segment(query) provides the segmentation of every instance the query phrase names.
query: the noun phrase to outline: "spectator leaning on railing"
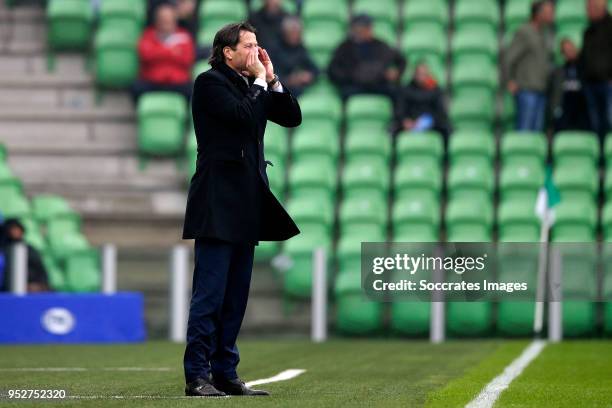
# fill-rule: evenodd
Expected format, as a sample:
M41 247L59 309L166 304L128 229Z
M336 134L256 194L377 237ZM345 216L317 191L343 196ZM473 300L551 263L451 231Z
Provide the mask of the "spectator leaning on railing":
M162 4L155 11L155 22L153 27L146 28L138 44L138 51L140 59L140 70L139 79L133 84L132 89L134 99L138 99L143 93L154 91L168 91L181 93L190 100L192 89L191 72L195 57L194 44L191 36L187 30L178 27L176 7L168 4Z
M548 0L534 2L531 9L531 19L517 30L508 49L505 54L504 75L507 82L507 89L515 96L516 112L516 129L528 131L542 131L544 127L544 119L547 101L546 95L552 70L552 37L547 30L554 23L554 7L552 1Z
M608 132L612 131L612 17L607 10L606 0L587 0L586 6L590 23L584 33L582 51L580 55L579 62L584 81L585 93L588 103L589 115L593 129L603 139Z

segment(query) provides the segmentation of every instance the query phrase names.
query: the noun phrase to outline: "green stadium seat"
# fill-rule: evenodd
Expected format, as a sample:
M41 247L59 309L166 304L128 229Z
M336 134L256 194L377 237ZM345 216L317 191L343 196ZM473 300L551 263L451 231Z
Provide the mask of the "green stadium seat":
M323 200L332 200L336 197L337 171L336 167L330 167L329 162L304 161L292 165L289 172L289 185L290 197L295 198L302 196L309 196L316 197Z
M138 36L143 27L146 11L145 4L140 1L110 0L102 0L100 6L98 18L99 18L99 25L98 29L129 31L132 36Z
M500 155L503 165L517 164L531 165L543 167L547 154L547 142L543 133L537 132L506 132L501 139L500 151Z
M509 131L514 130L516 121L516 108L514 99L513 95L508 92L504 92L502 102L501 123L504 130Z
M342 28L346 28L349 14L348 6L348 2L332 2L325 0L309 0L303 3L301 15L305 25L310 28L314 25L325 23L333 23L340 24Z
M453 61L457 62L475 57L483 57L490 60L494 64L497 60L499 49L496 33L488 27L474 27L466 26L454 33L452 39L452 53Z
M460 163L451 167L448 173L447 180L447 187L450 198L470 197L487 201L491 201L494 187L494 177L493 170L491 165L474 163Z
M49 0L47 6L47 41L50 48L56 50L86 50L89 44L93 26L93 15L91 2L87 0Z
M288 153L288 138L287 129L272 122L267 123L264 139L264 152L266 156L282 157L285 163Z
M506 35L512 35L520 25L528 21L530 17L530 11L532 0L510 0L505 2L504 20L506 28Z
M236 21L234 20L220 19L216 19L208 18L201 26L197 34L197 42L198 46L205 47L212 47L213 42L215 34L225 25Z
M592 242L595 238L595 230L597 223L597 211L593 199L586 201L582 201L568 200L562 201L555 207L556 211L555 223L552 229L551 238L552 242Z
M334 126L339 129L342 113L342 106L340 98L337 96L324 95L316 93L312 93L302 96L299 100L300 107L302 114L303 122L303 126L308 126L311 121L328 121Z
M478 200L472 197L451 199L446 207L446 220L447 242L490 242L492 233L493 211L491 207L491 201Z
M389 164L391 151L391 141L389 135L385 133L377 133L368 128L362 129L358 128L354 128L346 135L345 140L344 154L347 162L362 161L381 161Z
M415 197L421 197L430 201L435 202L439 200L442 187L442 168L413 163L408 161L397 166L395 170L394 185L395 199L401 199Z
M524 163L517 162L503 166L500 173L499 186L500 197L503 202L508 201L516 201L525 200L531 203L535 203L539 189L544 185L545 175L542 166L536 165L532 162L528 161Z
M0 162L2 162L6 161L8 155L6 149L6 148L1 142L0 144Z
M561 200L571 200L586 201L595 199L599 189L598 171L593 166L573 166L564 165L557 166L554 172L554 182L560 193Z
M329 160L330 165L335 165L338 159L339 153L339 135L336 127L328 122L311 122L301 127L297 128L292 138L292 159L295 162L314 160L320 161Z
M20 185L14 185L6 184L6 194L3 194L3 189L1 184L0 187L0 213L5 218L18 218L29 217L31 214L31 206L26 196L22 194ZM14 187L14 189L10 190L8 189Z
M529 200L517 198L503 200L498 209L498 238L500 242L539 242L540 232L540 221L535 212L535 200Z
M453 64L451 74L453 93L456 96L460 92L467 88L471 90L480 90L493 93L497 90L498 84L498 70L497 66L490 62L485 58L467 57Z
M229 22L242 21L246 19L248 15L248 10L245 2L238 0L206 0L201 2L198 14L199 21L202 26L206 26L208 21L215 21L224 20Z
M418 26L405 30L401 38L401 49L404 54L410 56L412 62L416 62L421 59L433 56L441 60L445 60L448 49L446 33L441 28L434 25L435 26Z
M425 23L438 25L443 29L447 28L449 19L449 8L447 3L443 0L430 0L426 1L420 0L410 0L405 3L403 9L403 19L404 27L408 27L411 28Z
M197 141L196 137L195 132L192 127L192 130L188 133L186 147L186 156L188 171L188 182L190 181L192 176L196 173L197 159Z
M553 143L553 156L555 167L560 166L576 167L587 166L594 167L599 159L599 143L595 134L590 132L568 131L564 131L556 134Z
M267 166L266 171L269 183L270 188L274 195L282 202L284 198L287 183L286 182L286 168L284 162L280 158L276 158L276 159L272 157L276 162L273 161L274 165L272 166Z
M355 271L341 273L336 279L334 291L336 302L336 328L341 334L356 335L363 335L372 334L382 330L383 324L383 303L375 301L368 300L363 293L361 286L361 272L359 270Z
M81 219L78 213L72 212L64 212L66 213L56 214L51 218L47 220L47 238L50 242L58 240L61 240L62 236L78 234L81 229Z
M194 64L192 72L192 78L195 80L199 74L200 74L208 70L210 67L207 61L204 60L200 60Z
M558 0L555 9L555 21L558 27L574 24L575 25L583 25L587 20L585 3L583 2L572 0Z
M497 331L504 336L527 336L533 333L536 294L538 266L539 262L539 246L535 245L528 246L520 245L498 245L498 280L506 282L526 282L529 288L520 298L513 301L500 301L497 308L497 317L496 321ZM539 238L537 227L533 238L532 226L524 225L525 229L523 233L519 232L520 225L510 227L515 230L509 234L510 241L525 242L537 242ZM524 207L524 216L528 218L528 208ZM512 224L516 221L522 222L519 218L509 220ZM506 206L508 211L514 211L510 206ZM533 217L533 207L530 211ZM520 218L521 214L515 214ZM507 213L504 217L511 214Z
M494 103L493 96L489 94L481 92L478 90L474 92L468 89L464 89L453 97L451 101L450 112L451 121L455 130L480 130L491 131L494 118Z
M349 198L342 201L339 211L339 222L342 235L349 235L353 231L355 227L359 228L372 225L377 228L385 226L387 221L387 210L385 200L371 197L358 197L356 198Z
M612 133L610 133L606 136L604 144L604 156L606 164L606 165L610 165L608 164L611 163L612 157ZM0 156L2 156L2 154L1 150L2 148L0 146Z
M73 212L73 211L67 201L62 197L55 195L38 195L32 199L33 213L38 222L45 223L49 220L55 217L65 215Z
M431 305L429 302L417 301L410 302L404 301L402 302L393 302L391 305L391 313L390 322L391 330L395 333L412 337L417 336L426 336L429 332Z
M377 21L374 25L374 37L384 42L393 47L397 47L398 37L397 30L396 26L393 25L386 22Z
M437 242L439 237L440 215L438 200L432 200L419 195L418 195L395 200L392 211L393 241L397 242Z
M139 61L137 50L137 43L138 39L135 34L123 31L114 27L106 27L98 30L96 34L94 42L95 62L95 73L96 83L102 86L119 88L128 86L138 77Z
M48 252L42 252L41 255L43 264L47 272L50 287L57 292L64 292L68 290L65 274L63 270L59 267L53 258L52 253Z
M151 92L142 95L138 103L138 142L140 152L147 154L164 155L170 155L179 153L183 147L185 132L185 120L187 113L187 108L185 100L183 96L177 93L165 92Z
M403 131L397 136L396 153L396 160L398 165L405 163L418 163L424 166L439 167L441 164L444 149L441 135L436 132L411 132Z
M604 206L602 210L602 218L601 222L602 224L603 238L605 242L612 242L612 200L608 200Z
M39 251L44 251L46 244L45 240L41 232L39 225L34 218L30 216L22 217L19 221L23 224L25 232L24 239L27 243Z
M500 18L500 12L498 2L494 0L483 0L479 1L467 0L458 0L455 2L454 15L454 24L457 29L461 29L469 25L474 26L478 25L491 27L493 30L497 31Z
M55 260L59 261L62 265L68 258L68 257L77 252L83 250L90 249L90 246L85 236L79 232L68 234L61 236L56 236L52 239L48 239L50 248L53 254Z
M373 195L379 196L386 199L389 191L389 167L387 163L382 163L363 161L350 163L344 166L342 174L341 182L345 198L360 197L367 197Z
M495 148L495 140L493 135L489 132L467 131L459 131L452 134L449 140L448 154L451 165L457 165L470 162L485 165L491 165L493 159Z
M387 240L386 235L386 225L383 224L379 225L372 223L364 223L362 224L354 223L349 225L348 232L341 232L337 245L336 256L339 274L355 272L360 272L361 246L362 242L384 242Z
M349 98L346 105L346 113L347 127L350 129L357 127L386 128L392 117L393 111L392 102L389 97L378 95L357 95Z
M317 248L323 247L327 253L328 265L331 258L331 238L330 226L333 215L332 200L321 200L308 195L297 199L291 199L287 208L302 232L298 235L284 244L283 253L290 258L290 266L284 274L283 285L284 293L290 297L303 298L310 298L312 286L313 251ZM317 208L315 212L313 206Z
M303 111L302 105L305 97L311 98L314 95L321 97L322 98L339 100L340 108L341 113L341 104L338 93L336 89L328 79L322 76L313 84L306 89L300 99L300 106Z
M280 250L280 246L279 242L269 241L261 241L255 248L254 257L254 261L257 262L269 261L273 258L278 254Z
M303 40L305 45L314 61L322 70L327 67L336 48L346 37L346 31L342 29L339 25L332 25L334 26L318 27L311 29L309 27L304 30Z
M85 249L72 252L65 260L66 266L66 284L69 290L75 292L93 292L99 290L101 281L101 266L98 252L92 249Z

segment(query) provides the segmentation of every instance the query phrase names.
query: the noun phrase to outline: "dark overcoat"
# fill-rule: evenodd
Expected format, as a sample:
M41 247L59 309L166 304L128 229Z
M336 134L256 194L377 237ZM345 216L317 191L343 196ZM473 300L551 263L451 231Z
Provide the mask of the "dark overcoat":
M270 190L266 170L267 163L264 157L264 133L268 119L284 127L295 127L301 124L301 112L298 102L283 84L283 92L273 92L253 83L255 79L246 80L224 63L198 75L195 81L192 100L192 113L198 149L196 171L191 180L188 196L182 239L215 238L234 243L251 243L256 244L260 241L279 241L288 239L300 232L296 225Z

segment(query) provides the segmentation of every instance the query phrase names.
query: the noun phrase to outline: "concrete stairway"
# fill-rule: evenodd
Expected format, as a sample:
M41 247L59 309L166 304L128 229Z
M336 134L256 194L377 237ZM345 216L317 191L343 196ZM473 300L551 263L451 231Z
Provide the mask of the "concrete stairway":
M35 6L8 8L0 4L0 139L9 149L9 163L16 174L23 180L27 194L56 193L66 197L74 208L83 214L85 232L93 245L108 241L116 242L120 246L167 246L179 241L186 193L186 176L173 158L152 160L144 170L140 169L137 155L135 113L133 105L127 92L104 92L101 102L96 100L92 75L85 70L85 54L58 54L53 72L47 72L44 9Z

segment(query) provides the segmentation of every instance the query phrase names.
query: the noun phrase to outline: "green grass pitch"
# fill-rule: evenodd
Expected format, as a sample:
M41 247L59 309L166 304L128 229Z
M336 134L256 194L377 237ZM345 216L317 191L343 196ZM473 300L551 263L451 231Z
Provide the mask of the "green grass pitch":
M129 345L0 346L0 394L5 395L0 401L0 407L40 406L41 401L9 400L6 395L9 389L65 389L68 396L87 398L46 401L44 406L116 407L124 406L169 407L213 406L232 407L462 407L478 394L481 389L519 355L530 341L523 340L450 341L439 346L419 341L383 340L336 340L319 345L301 341L245 340L240 343L242 361L239 368L240 376L247 381L270 377L288 368L300 368L308 370L298 378L259 386L273 393L270 398L183 399L182 345L159 342ZM500 397L495 407L612 407L612 341L570 341L547 347ZM83 369L78 371L22 371L23 368L51 368L69 367ZM162 368L157 371L116 371L116 367L147 368ZM125 399L109 399L120 395Z

